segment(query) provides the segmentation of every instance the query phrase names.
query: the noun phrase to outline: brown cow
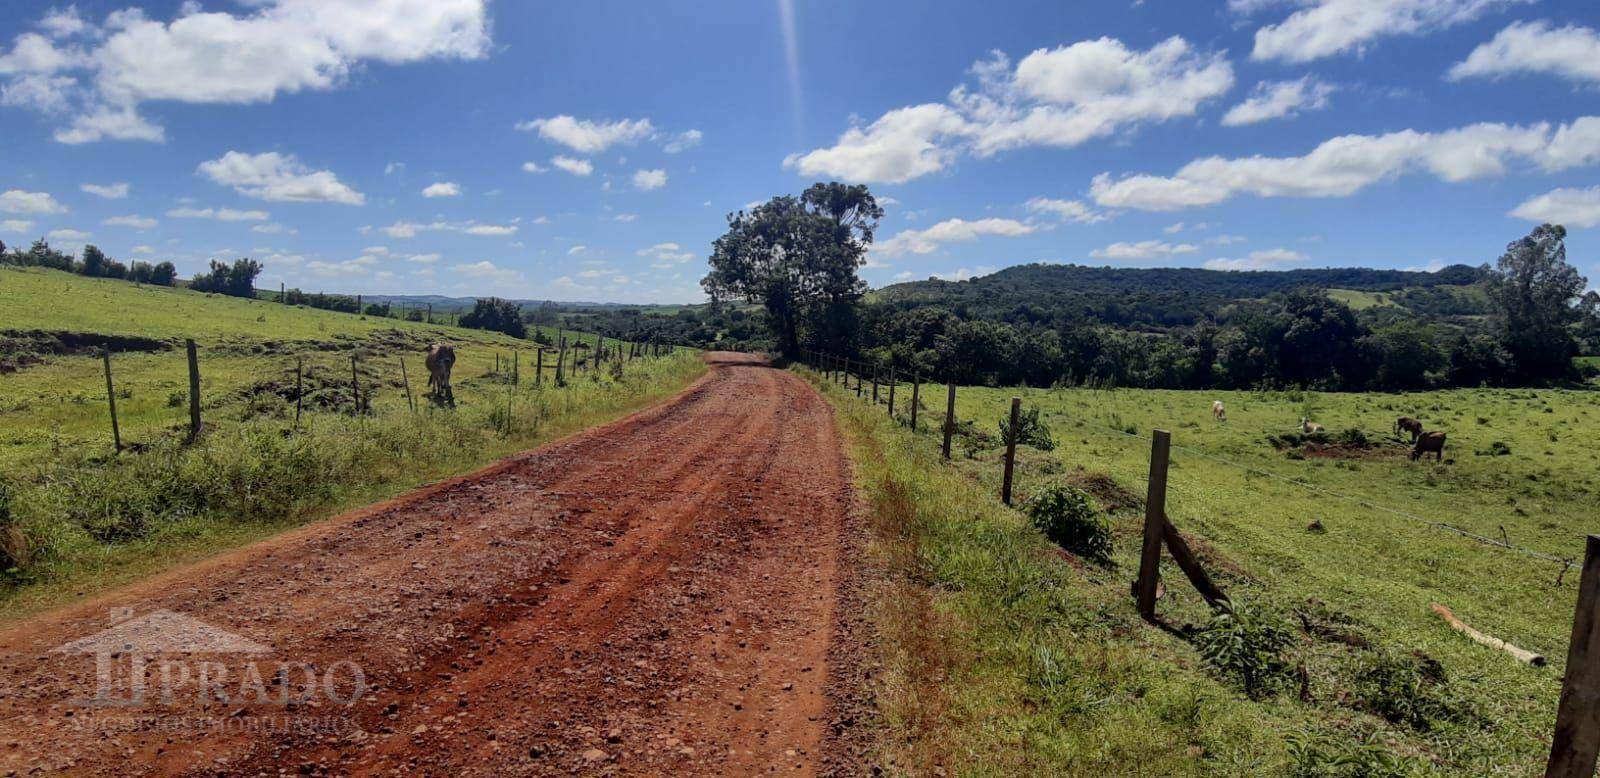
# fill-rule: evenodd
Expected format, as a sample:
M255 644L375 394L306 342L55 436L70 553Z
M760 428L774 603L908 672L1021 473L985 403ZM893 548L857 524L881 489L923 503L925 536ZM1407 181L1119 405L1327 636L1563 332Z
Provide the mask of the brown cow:
M450 381L451 372L456 358L453 347L448 344L437 343L430 346L425 361L425 366L429 373L428 385L431 397L437 403L446 404L454 408L453 390Z
M1394 434L1398 437L1402 431L1411 432L1411 444L1415 444L1418 438L1423 432L1423 426L1421 422L1415 418L1402 416L1398 418L1395 423Z
M1325 427L1321 424L1312 422L1305 418L1301 418L1301 423L1302 433L1308 435L1319 433L1325 433Z
M1442 461L1442 453L1446 440L1446 433L1439 431L1429 431L1419 435L1410 454L1410 458L1415 461L1422 457L1425 453L1436 453L1436 461Z

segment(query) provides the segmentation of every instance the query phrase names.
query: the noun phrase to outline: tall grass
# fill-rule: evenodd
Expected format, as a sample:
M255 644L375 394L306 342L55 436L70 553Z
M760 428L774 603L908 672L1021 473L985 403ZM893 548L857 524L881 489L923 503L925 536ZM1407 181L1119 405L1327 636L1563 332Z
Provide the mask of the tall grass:
M393 403L368 416L308 412L297 430L279 413L259 413L249 420L208 431L197 444L185 445L176 434L163 437L137 453L95 456L73 447L0 485L0 550L5 587L0 604L27 590L50 584L94 587L99 572L131 564L168 546L194 545L209 548L320 517L348 504L389 494L438 476L464 471L509 453L622 414L678 390L705 370L694 353L682 352L670 357L631 362L604 378L590 372L562 387L505 384L504 389L455 410L420 408L414 414Z

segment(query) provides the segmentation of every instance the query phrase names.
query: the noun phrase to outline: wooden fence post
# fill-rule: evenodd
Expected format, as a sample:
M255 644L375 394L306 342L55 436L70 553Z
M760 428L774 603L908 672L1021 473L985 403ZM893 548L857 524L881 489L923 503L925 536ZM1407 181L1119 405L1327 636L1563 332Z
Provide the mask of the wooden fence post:
M1594 775L1597 755L1600 751L1600 535L1588 535L1571 636L1550 755L1545 774L1546 778L1589 778Z
M872 377L871 381L872 389L872 402L875 406L879 400L879 379L880 375L878 366L874 363L872 370Z
M109 347L103 347L103 353L104 369L110 415L114 441L114 450L120 453L122 448L116 408Z
M352 372L352 387L354 395L354 414L359 415L363 412L361 393L357 368L357 356L353 352L350 359Z
M294 428L297 432L300 420L303 402L303 357L297 357L296 378L296 399Z
M409 384L409 379L403 356L400 356L399 360L402 371L403 386L410 411L414 414L416 410L413 397Z
M1002 502L1010 507L1012 503L1012 494L1015 454L1019 433L1020 397L1012 397L1009 421L1009 430L1004 463L1002 491Z
M517 386L520 382L520 351L515 349L513 351L512 378L512 385Z
M201 431L200 382L196 345L194 339L186 339L186 349L189 374L189 389L190 427L187 441L191 443L198 439Z
M917 420L918 408L920 400L920 373L913 373L913 393L910 417L910 426L913 433L917 431Z
M947 406L945 418L942 451L944 460L949 460L951 456L951 443L955 425L954 415L956 396L956 386L953 381L948 383L947 396Z
M1164 510L1170 449L1170 432L1156 429L1153 434L1146 505L1146 512L1141 560L1136 588L1138 610L1145 619L1154 621L1159 572L1159 566L1166 518Z
M555 382L558 387L564 383L564 367L566 347L564 335L559 335L558 356L556 365Z
M539 346L536 350L536 386L542 385L543 355L545 350L543 346Z
M896 380L896 373L895 369L892 365L889 369L888 402L888 416L893 421L894 415Z

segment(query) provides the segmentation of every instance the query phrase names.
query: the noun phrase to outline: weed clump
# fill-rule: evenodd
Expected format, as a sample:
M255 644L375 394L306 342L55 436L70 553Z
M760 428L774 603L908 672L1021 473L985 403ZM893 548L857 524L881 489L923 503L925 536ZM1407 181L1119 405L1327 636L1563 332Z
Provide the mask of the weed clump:
M1044 451L1054 450L1055 444L1049 429L1040 419L1040 409L1036 406L1031 406L1019 412L1016 443L1029 446ZM1009 445L1012 441L1009 419L1002 419L997 423L1001 442Z
M1418 653L1376 650L1360 652L1352 661L1347 671L1348 703L1358 709L1380 717L1391 723L1404 725L1423 732L1429 731L1442 722L1456 720L1465 715L1460 705L1446 694L1446 677L1441 663Z
M1214 613L1209 623L1194 636L1194 641L1204 663L1217 674L1237 684L1249 697L1257 699L1274 695L1283 685L1291 674L1288 652L1295 640L1294 631L1281 616L1268 610L1236 604L1232 611L1220 610Z
M1057 485L1047 488L1028 503L1026 511L1034 526L1060 546L1082 557L1104 564L1110 562L1112 551L1112 536L1110 524L1094 505L1085 491L1071 486Z

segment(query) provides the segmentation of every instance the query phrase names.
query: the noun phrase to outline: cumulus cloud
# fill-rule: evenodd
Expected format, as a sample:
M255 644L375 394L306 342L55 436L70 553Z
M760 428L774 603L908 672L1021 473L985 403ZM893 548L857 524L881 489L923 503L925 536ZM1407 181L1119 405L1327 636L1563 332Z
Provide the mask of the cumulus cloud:
M1029 200L1024 206L1031 212L1052 215L1065 222L1084 223L1097 223L1110 218L1104 212L1096 211L1080 200L1071 200L1036 197Z
M498 237L514 235L520 229L515 225L471 224L461 231L468 235L492 237Z
M50 194L42 192L31 192L17 189L13 189L0 193L0 212L15 214L46 215L66 212L67 208L54 199Z
M368 61L398 65L434 59L470 59L485 56L490 44L485 0L252 0L250 13L207 12L197 3L184 3L171 21L155 20L138 8L114 11L97 28L73 12L51 11L39 25L53 37L79 37L81 44L57 46L38 32L18 35L9 51L0 55L0 74L70 72L78 106L71 123L56 130L55 139L66 144L111 139L161 141L163 129L138 115L139 106L150 101L241 104L269 102L281 94L336 88L347 81L350 73Z
M671 242L664 242L655 244L649 247L636 252L637 256L649 258L653 260L651 267L658 269L668 269L680 264L692 261L697 257L693 252L683 251L679 243Z
M1226 93L1235 83L1231 64L1219 53L1200 52L1176 35L1140 52L1108 37L1055 48L1035 50L1014 65L1000 51L973 66L977 86L958 85L944 103L929 103L891 110L870 124L848 129L833 146L787 157L784 164L807 176L826 176L872 183L900 183L945 169L963 152L984 158L1006 150L1037 146L1072 147L1140 124L1194 115L1199 106Z
M593 171L593 164L587 160L558 155L551 158L551 164L555 167L576 176L590 176Z
M1510 215L1537 223L1551 223L1580 228L1590 228L1600 225L1600 186L1585 188L1559 188L1526 200L1511 211Z
M1239 271L1246 270L1263 270L1278 269L1304 262L1308 259L1305 255L1289 249L1277 248L1252 252L1243 258L1219 258L1208 260L1203 264L1206 269Z
M210 219L228 222L255 221L264 221L271 217L268 212L259 210L241 210L229 208L206 208L200 209L184 206L167 211L166 215L171 218Z
M153 228L158 225L158 221L153 218L133 215L109 217L101 223L107 226L127 227L142 230Z
M545 140L563 145L579 153L596 154L618 144L632 145L655 134L655 129L648 118L635 120L599 121L581 120L569 115L560 115L553 117L536 119L517 123L516 130L535 132Z
M873 245L871 251L887 256L898 256L906 253L923 254L932 253L944 244L972 242L983 236L1015 237L1033 233L1037 230L1034 225L1010 219L998 218L988 218L971 221L953 217L922 230L906 230L888 239Z
M483 237L500 237L514 235L520 228L515 224L504 225L479 223L474 221L462 222L452 222L438 221L423 223L398 221L390 225L376 229L389 237L399 239L410 239L422 232L452 232ZM367 227L362 229L363 235L373 228Z
M633 184L636 188L646 191L657 189L666 185L668 179L667 172L663 169L640 169L635 172L632 177Z
M131 187L126 183L117 183L106 185L102 185L90 183L86 183L79 186L82 191L107 199L122 199L128 196Z
M1550 173L1600 161L1600 117L1585 117L1555 128L1548 124L1516 125L1485 123L1434 133L1406 130L1378 136L1351 135L1332 138L1301 157L1201 158L1187 164L1172 177L1136 174L1115 180L1107 173L1094 177L1090 194L1101 207L1164 211L1215 204L1246 193L1264 197L1345 197L1373 184L1413 172L1427 172L1449 183L1503 175L1509 163L1521 160Z
M1274 119L1293 117L1304 111L1321 110L1327 106L1333 87L1308 76L1297 80L1258 83L1250 97L1229 110L1220 121L1223 126L1241 126Z
M81 230L66 228L51 230L46 236L51 240L76 243L88 240L93 234Z
M529 173L540 174L548 171L548 168L544 167L533 161L527 161L522 166L522 170Z
M485 260L476 263L452 265L449 269L459 275L476 279L484 280L503 285L520 285L526 280L521 272L512 269L499 267L492 262Z
M1518 73L1539 73L1553 75L1579 83L1600 84L1600 36L1594 29L1572 25L1554 29L1547 21L1513 22L1492 39L1473 50L1466 59L1454 65L1448 75L1453 81L1474 77L1488 77L1495 78Z
M1489 13L1532 0L1301 0L1293 4L1301 7L1281 22L1264 26L1255 33L1252 59L1291 62L1305 62L1358 50L1384 37L1427 34L1468 22ZM1247 2L1241 5L1257 11L1269 3Z
M359 205L365 203L365 196L340 181L331 170L313 171L292 155L273 152L250 154L230 150L220 158L201 163L196 171L218 184L232 187L235 191L248 197L270 201L301 202L325 202Z
M622 223L630 223L636 221L639 215L632 213L619 213L613 217L613 220Z
M282 234L297 235L298 231L278 223L257 224L251 227L252 232L264 234Z
M1147 240L1134 243L1124 242L1117 242L1103 248L1093 250L1089 253L1094 258L1113 260L1142 260L1173 257L1198 252L1200 248L1191 244L1174 244L1157 240Z
M663 150L671 155L699 146L703 138L703 133L696 129L690 129L674 136L663 145Z
M422 196L426 198L455 197L459 197L462 193L460 187L456 184L452 182L437 182L425 188L422 192Z
M26 232L33 228L34 222L30 220L16 219L5 219L0 221L0 231L18 233Z

